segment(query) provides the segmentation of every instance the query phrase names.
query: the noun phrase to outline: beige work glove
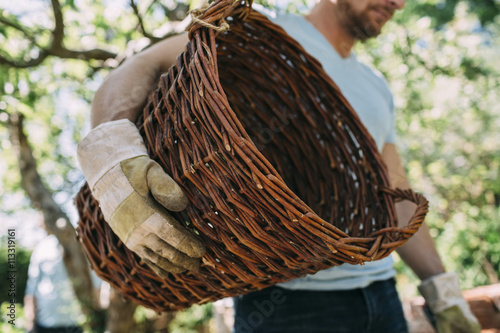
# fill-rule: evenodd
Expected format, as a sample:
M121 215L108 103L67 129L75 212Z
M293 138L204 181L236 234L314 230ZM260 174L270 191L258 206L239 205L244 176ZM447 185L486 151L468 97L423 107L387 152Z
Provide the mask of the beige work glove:
M463 298L461 290L459 286L458 275L455 273L442 273L424 280L418 288L421 294L435 317L437 333L477 333L481 332L480 324L477 319L471 311L467 301Z
M103 123L91 131L78 145L78 159L93 195L98 200L105 219L115 233L129 249L137 254L160 276L167 277L169 273L180 273L185 271L198 269L205 250L200 241L169 214L167 210L176 211L182 210L188 205L188 201L181 189L169 175L165 173L159 164L149 158L141 136L135 125L127 119Z

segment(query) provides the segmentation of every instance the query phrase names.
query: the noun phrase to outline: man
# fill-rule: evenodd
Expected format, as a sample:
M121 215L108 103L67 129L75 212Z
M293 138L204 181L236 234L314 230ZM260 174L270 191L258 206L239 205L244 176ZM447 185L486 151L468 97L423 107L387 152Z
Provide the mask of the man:
M133 125L124 118L134 122L154 79L159 73L168 69L187 42L187 35L181 35L160 43L129 60L110 75L96 94L92 109L92 126L97 126L79 146L79 158L94 195L100 202L106 220L128 247L140 255L160 275L196 268L204 252L202 246L162 209L155 209L142 203L141 197L146 198L149 191L156 200L169 210L183 209L186 203L178 187L148 159L139 136ZM393 263L391 257L362 266L344 265L257 292L236 298L235 311L235 332L407 332L407 327L395 287ZM395 11L403 8L405 0L320 0L306 17L290 15L267 15L276 23L280 25L310 53L320 61L352 105L374 139L388 168L392 187L409 188L408 182L395 145L393 100L385 80L357 60L352 50L356 42L377 36ZM416 235L397 252L423 281L420 289L433 312L440 332L479 332L477 321L461 296L456 274L446 274L425 223ZM396 207L401 225L405 225L414 209L413 204L401 202ZM261 304L277 295L276 290L280 294L271 310L263 310ZM167 199L165 192L147 184L158 184L161 180L169 190ZM142 213L123 219L132 209L124 210L124 206L134 207L133 211ZM118 182L128 185L128 192L121 187L109 189ZM117 103L129 95L132 90L136 98L128 98L126 103ZM252 319L259 310L262 314L257 322ZM138 88L138 81L146 84Z

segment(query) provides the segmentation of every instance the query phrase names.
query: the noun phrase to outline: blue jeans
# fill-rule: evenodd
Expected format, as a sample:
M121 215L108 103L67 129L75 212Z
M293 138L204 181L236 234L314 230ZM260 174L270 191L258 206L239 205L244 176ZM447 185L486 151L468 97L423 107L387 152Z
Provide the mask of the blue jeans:
M372 333L397 333L408 332L407 326L402 307L395 286L395 282L392 278L388 280L375 282L365 288L342 291L326 291L290 290L274 286L255 292L235 298L235 318L234 333L310 333L323 332Z
M30 332L37 333L83 333L83 331L81 327L77 326L69 326L49 327L45 327L35 323L35 326L33 331Z

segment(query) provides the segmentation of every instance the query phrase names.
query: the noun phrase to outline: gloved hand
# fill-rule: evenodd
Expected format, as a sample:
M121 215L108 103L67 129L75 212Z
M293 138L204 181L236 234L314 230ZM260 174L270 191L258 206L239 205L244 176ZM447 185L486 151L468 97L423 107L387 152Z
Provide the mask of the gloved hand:
M427 304L434 315L436 322L436 326L438 333L479 333L481 330L478 320L471 311L467 302L463 297L459 286L458 275L455 273L443 273L431 277L423 281L418 288L421 294L425 298Z
M187 205L188 201L181 189L170 176L165 173L159 164L149 158L141 136L136 126L127 119L103 123L92 130L78 145L78 158L93 195L98 200L105 219L115 233L129 249L136 253L160 276L167 277L169 273L180 273L185 271L198 269L205 250L201 242L169 214L166 210L177 211L183 210Z

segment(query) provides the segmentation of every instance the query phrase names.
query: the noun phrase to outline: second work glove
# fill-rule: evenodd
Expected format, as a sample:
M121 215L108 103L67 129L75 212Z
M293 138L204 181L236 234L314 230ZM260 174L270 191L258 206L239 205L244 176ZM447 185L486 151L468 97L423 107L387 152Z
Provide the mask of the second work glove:
M443 273L424 280L418 288L433 314L436 322L436 328L439 333L479 333L481 330L478 320L471 311L467 301L463 298L459 283L457 273Z
M188 201L181 189L169 175L164 172L160 165L148 157L146 148L138 130L134 124L125 119L101 124L90 132L78 146L78 159L93 195L99 202L104 217L112 229L128 248L137 254L160 276L167 277L169 273L180 273L185 271L198 269L205 250L202 244L196 237L169 214L167 210L174 211L181 211L188 205Z

